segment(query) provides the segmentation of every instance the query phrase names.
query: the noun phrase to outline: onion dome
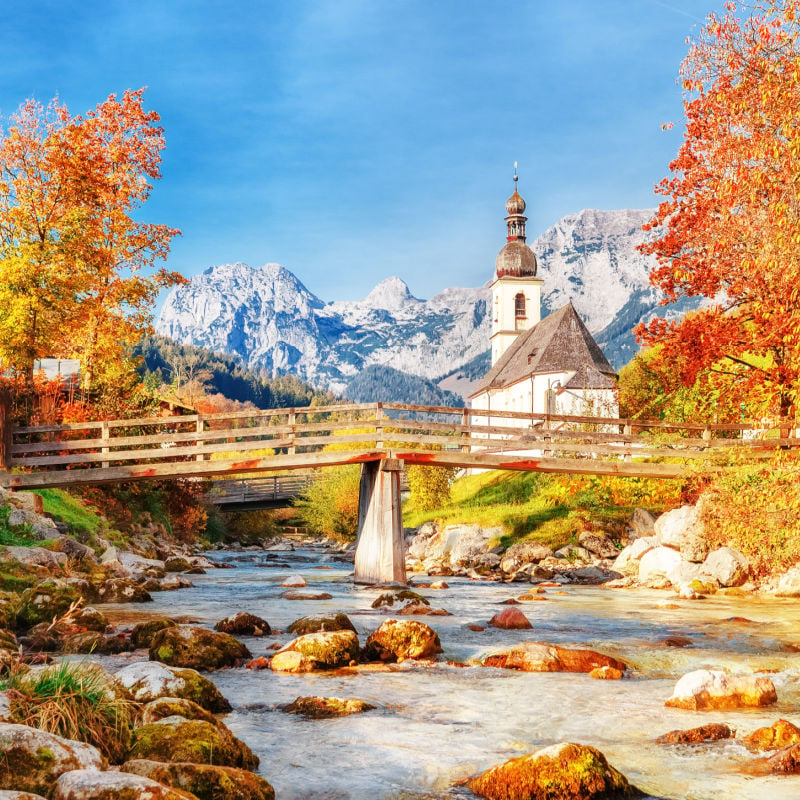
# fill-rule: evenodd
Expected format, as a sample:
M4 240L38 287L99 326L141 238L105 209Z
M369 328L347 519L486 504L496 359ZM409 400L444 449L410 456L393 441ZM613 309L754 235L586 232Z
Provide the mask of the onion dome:
M519 215L524 214L526 207L526 203L515 187L514 193L511 196L506 203L507 215Z
M496 259L496 278L509 277L535 277L537 273L537 261L535 255L525 241L520 239L514 239L506 244L501 250Z

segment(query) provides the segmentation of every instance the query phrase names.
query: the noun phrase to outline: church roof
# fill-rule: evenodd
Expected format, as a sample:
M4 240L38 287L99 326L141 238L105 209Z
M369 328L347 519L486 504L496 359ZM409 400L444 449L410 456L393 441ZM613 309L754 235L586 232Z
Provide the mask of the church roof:
M615 372L570 302L518 336L472 393L471 398L489 389L500 389L536 374L560 372L575 372L564 388L577 389L614 388L616 379Z

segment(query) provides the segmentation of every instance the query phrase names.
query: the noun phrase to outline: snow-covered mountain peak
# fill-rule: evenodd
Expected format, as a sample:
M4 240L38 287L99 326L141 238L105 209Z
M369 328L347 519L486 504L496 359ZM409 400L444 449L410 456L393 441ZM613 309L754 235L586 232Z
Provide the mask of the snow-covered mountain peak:
M418 304L422 302L412 295L407 284L400 278L393 276L380 281L359 304L376 309L382 309L393 311L401 309L410 304Z

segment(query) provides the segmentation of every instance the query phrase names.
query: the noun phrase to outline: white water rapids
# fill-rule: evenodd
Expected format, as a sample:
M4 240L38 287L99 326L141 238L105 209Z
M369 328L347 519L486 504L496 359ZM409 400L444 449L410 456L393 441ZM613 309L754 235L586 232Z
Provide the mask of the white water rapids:
M505 599L523 594L529 586L447 578L448 590L420 590L434 607L447 609L453 615L419 617L439 633L444 651L438 664L405 663L386 671L293 675L237 669L208 673L235 708L224 720L261 758L260 773L274 785L278 800L421 800L429 798L474 798L458 782L493 765L556 742L572 741L595 746L635 785L657 797L672 800L783 800L800 797L800 776L751 777L741 770L754 756L733 740L697 745L657 745L654 739L665 732L725 721L743 735L782 717L799 724L800 690L800 601L713 597L700 601L675 601L680 608L666 610L656 605L673 597L666 592L567 587L563 596L548 588L545 601L526 603L520 607L533 624L533 631L469 630L469 624L486 625ZM102 607L114 621L131 623L150 615L189 615L207 627L238 610L257 614L281 631L301 615L345 611L355 624L361 641L391 615L370 609L380 590L353 587L350 567L319 551L301 548L293 553L213 553L211 559L231 561L238 568L191 576L196 588L154 594L154 603ZM463 662L497 646L526 640L587 647L621 658L632 666L632 677L621 681L597 681L584 674L524 673L488 668L448 666L445 661ZM772 708L730 712L688 712L663 706L680 675L700 667L769 674L778 691L778 704ZM342 718L314 721L280 711L278 707L302 695L356 697L378 706L378 710ZM281 581L291 574L302 574L312 591L328 591L334 599L321 601L283 599ZM268 646L293 638L282 635L243 639L254 656L269 655ZM691 638L690 647L666 647L664 638L677 635ZM125 657L107 659L118 666Z

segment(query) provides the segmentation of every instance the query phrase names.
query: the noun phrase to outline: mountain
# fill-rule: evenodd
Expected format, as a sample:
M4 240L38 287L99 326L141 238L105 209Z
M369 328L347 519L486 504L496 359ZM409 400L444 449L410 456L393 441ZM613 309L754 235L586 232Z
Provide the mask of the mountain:
M447 289L428 300L417 299L401 279L389 276L360 301L325 302L314 295L289 270L275 263L255 268L242 263L214 266L169 293L156 324L156 331L183 344L193 344L236 356L245 366L275 374L292 374L341 394L363 370L371 366L386 367L434 381L446 378L442 387L465 395L484 366L490 334L489 287ZM531 243L543 278L543 315L571 300L615 367L622 367L638 349L630 330L635 324L656 314L659 294L649 285L648 274L654 262L635 251L645 236L640 226L652 217L652 210L584 211L562 219ZM487 263L487 278L492 277L493 263Z
M395 402L431 406L463 407L464 403L463 399L459 394L442 389L432 381L385 366L371 365L364 369L350 381L344 392L345 396L354 402Z

